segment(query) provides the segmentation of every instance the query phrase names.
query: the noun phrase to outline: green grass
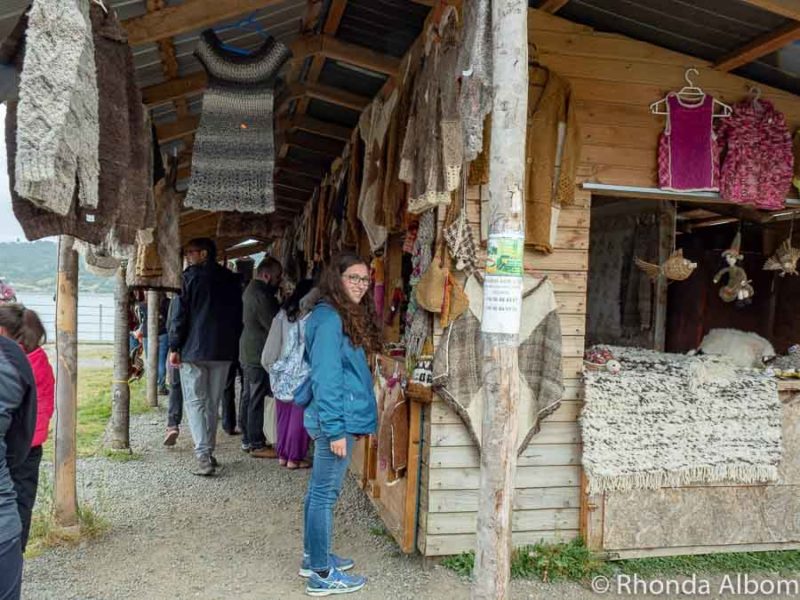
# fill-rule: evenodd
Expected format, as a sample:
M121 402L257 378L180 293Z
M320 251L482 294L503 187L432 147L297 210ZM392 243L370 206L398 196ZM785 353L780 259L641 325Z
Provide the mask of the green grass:
M99 451L111 413L111 388L114 372L109 368L91 369L81 368L78 375L77 444L78 457L95 456ZM146 397L145 383L143 379L130 384L130 407L131 415L141 414L150 410ZM50 434L43 450L47 460L53 460L54 438L52 429L53 421Z
M110 460L118 462L127 462L142 460L142 455L128 450L116 450L107 448L102 451L101 455Z
M631 574L636 573L643 577L652 577L663 574L686 575L696 574L745 573L778 573L785 575L800 573L800 550L730 553L626 560L618 562L620 571Z
M665 575L674 576L698 574L749 573L777 573L783 576L800 574L800 551L779 551L732 553L637 559L606 562L592 555L579 538L568 543L556 544L542 543L515 549L512 556L511 567L511 578L534 579L545 581L567 581L586 582L596 575L610 575L617 573L636 574L645 579ZM470 552L444 558L441 564L462 576L470 576L474 568L474 553Z
M43 468L40 473L40 477L36 503L32 517L29 539L25 554L27 560L38 556L48 548L60 545L77 543L78 539L83 540L98 537L107 531L110 525L108 521L96 507L104 503L103 486L97 487L97 506L84 502L78 504L78 516L80 532L79 538L73 538L65 537L59 533L53 518L53 485L49 470Z
M557 544L543 543L518 548L513 551L511 562L511 578L528 579L538 579L545 582L566 580L575 581L585 581L594 575L611 573L612 569L607 563L594 557L585 546L582 540L578 538L570 542ZM470 576L474 568L474 553L471 552L445 558L441 564L463 576Z

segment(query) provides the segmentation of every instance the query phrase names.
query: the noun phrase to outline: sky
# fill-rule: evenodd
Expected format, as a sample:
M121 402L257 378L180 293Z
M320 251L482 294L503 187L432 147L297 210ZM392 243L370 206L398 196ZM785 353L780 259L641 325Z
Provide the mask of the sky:
M21 241L26 241L22 230L12 211L7 165L7 161L5 141L5 122L6 108L4 104L0 104L0 242Z

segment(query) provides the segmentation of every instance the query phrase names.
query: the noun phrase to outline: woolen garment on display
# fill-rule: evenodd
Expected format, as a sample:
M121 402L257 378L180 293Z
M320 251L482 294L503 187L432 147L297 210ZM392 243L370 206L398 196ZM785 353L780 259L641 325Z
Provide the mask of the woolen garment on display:
M262 241L270 241L279 237L282 231L274 222L260 214L236 212L220 212L217 227L217 235L219 238L228 237L243 237L255 239Z
M18 101L9 101L6 105L5 135L7 163L13 210L28 240L32 241L43 238L62 234L97 243L101 242L111 226L111 220L93 209L80 206L75 189L75 198L71 205L70 214L63 216L22 198L15 192L17 143L17 123ZM0 46L0 62L12 64L19 70L23 68L25 50L25 34L28 22L27 15L23 14L14 29Z
M370 249L374 251L384 245L387 235L386 227L377 223L376 216L377 209L382 206L385 174L386 167L384 163L384 143L398 97L396 89L385 102L377 97L361 115L359 122L359 131L365 147L362 179L359 198L358 216L369 238Z
M242 329L242 299L239 277L226 268L214 262L191 266L184 271L182 278L182 289L169 324L169 349L180 352L182 362L223 361L238 360L239 340Z
M409 433L409 407L400 381L401 369L397 362L380 355L376 360L378 364L376 379L375 390L379 414L379 424L377 440L378 448L378 469L386 472L387 483L391 483L403 477L407 468Z
M517 444L518 453L522 452L539 430L542 419L557 409L561 401L563 390L561 359L561 330L553 288L549 280L525 276L518 355L520 376L519 429ZM467 280L465 291L469 299L470 309L450 325L443 335L433 361L433 390L461 417L476 445L480 450L484 402L483 377L483 338L481 332L481 322L483 306L483 288L474 276Z
M490 0L476 0L465 3L463 13L464 31L459 60L458 73L462 74L458 103L458 107L462 125L464 146L464 158L466 162L474 161L480 152L487 147L484 137L489 130L484 127L484 119L491 112L493 94L492 79L493 75L492 64L492 25ZM488 152L484 151L486 155L488 171Z
M559 209L574 203L575 179L580 150L580 138L575 112L575 102L569 82L550 69L533 64L529 69L528 115L526 143L525 243L542 252L552 253ZM543 87L536 82L536 74L543 70L546 80Z
M31 367L23 351L16 342L4 336L0 336L0 544L19 536L21 532L21 523L10 472L25 461L29 452L36 425L37 413L36 385Z
M145 112L140 91L136 82L133 55L127 40L127 34L113 10L105 11L98 4L91 3L91 17L96 58L100 133L99 144L99 209L105 213L113 208L114 244L133 245L137 230L154 225L147 222L148 211L144 209L145 204L152 201L151 169L152 165L152 124L145 119Z
M95 208L85 207L76 199L72 202L66 215L57 214L12 192L12 202L15 213L29 241L62 234L71 235L84 242L79 248L92 262L91 266L102 270L105 258L119 258L128 253L139 228L152 226L152 190L150 185L151 151L151 125L147 122L135 78L132 55L125 33L113 11L106 12L99 6L91 4L91 17L97 73L97 89L99 94L100 160L98 203ZM12 186L16 161L16 137L18 106L9 102L6 124L6 140ZM24 48L19 44L25 29L22 19L15 32L4 45L7 52L0 51L0 60L10 59L22 65ZM98 245L90 251L87 244ZM17 35L18 42L11 41Z
M385 144L385 172L383 192L383 198L376 210L376 223L386 227L390 233L397 233L405 231L403 219L407 201L408 185L399 178L402 144L405 137L415 82L415 73L408 73L399 91L397 105L392 117Z
M401 154L400 179L410 184L408 210L411 214L419 214L440 204L450 204L451 192L458 188L463 159L463 134L458 108L458 75L457 68L460 37L455 11L449 6L438 25L438 32L428 32L429 51L423 60L423 65L417 77L408 124Z
M79 203L85 207L94 208L98 206L99 148L100 130L98 112L98 95L94 45L89 14L91 3L80 0L34 0L28 15L28 26L26 34L26 53L20 79L15 190L19 195L63 216L70 212L77 181Z
M724 199L741 204L750 204L760 209L771 210L783 208L791 183L793 171L792 141L784 115L766 100L740 102L734 105L732 117L720 119L717 134L722 154L722 163L720 181L720 194Z
M377 428L377 409L372 383L372 376L364 349L360 346L355 348L344 332L342 320L337 310L327 302L319 302L312 311L305 325L305 341L306 353L311 369L310 381L312 390L312 400L305 410L304 425L312 438L321 435L333 441L341 439L348 435L365 435L375 433Z
M358 214L360 191L362 178L364 145L361 139L360 131L354 131L349 144L349 157L350 163L348 171L346 204L345 208L346 224L344 228L343 243L349 246L357 246L359 235L361 227L359 223Z
M290 55L288 47L271 37L250 55L242 56L225 50L213 30L206 30L201 35L195 54L208 73L209 83L203 97L202 113L193 149L191 182L186 199L186 206L208 210L223 210L258 213L272 213L275 209L273 182L275 155L273 125L274 80L277 72Z
M168 291L177 291L181 289L182 262L181 252L180 221L181 203L180 196L166 179L162 179L156 186L153 194L155 199L155 228L140 230L137 235L135 260L129 261L127 276L127 282L130 287L138 287Z
M674 191L719 191L719 156L718 145L713 130L714 108L714 98L706 93L701 101L691 103L681 99L677 93L671 92L665 97L667 112L665 128L659 139L658 156L659 186L663 189Z

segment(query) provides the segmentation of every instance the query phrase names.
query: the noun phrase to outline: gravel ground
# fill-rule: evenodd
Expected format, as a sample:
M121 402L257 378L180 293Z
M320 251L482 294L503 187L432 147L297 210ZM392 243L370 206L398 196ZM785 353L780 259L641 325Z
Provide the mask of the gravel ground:
M90 501L111 523L110 531L98 539L86 541L75 547L55 548L25 563L23 598L30 600L81 600L236 599L283 600L305 598L303 580L296 575L301 550L302 502L309 472L290 472L279 467L276 460L255 460L238 450L238 439L220 433L217 455L224 468L216 478L201 478L191 475L192 455L188 431L182 433L174 450L161 447L164 416L152 413L133 418L131 436L140 461L120 462L101 457L78 461L79 497ZM456 600L469 597L469 582L438 566L425 568L420 558L403 556L390 538L372 533L382 525L373 508L352 480L348 480L337 508L335 549L338 553L355 558L358 572L367 575L370 583L354 598L393 599ZM577 584L548 584L514 581L512 588L513 599L587 600L601 596ZM740 596L711 594L717 598L732 598ZM621 597L642 597L636 594Z

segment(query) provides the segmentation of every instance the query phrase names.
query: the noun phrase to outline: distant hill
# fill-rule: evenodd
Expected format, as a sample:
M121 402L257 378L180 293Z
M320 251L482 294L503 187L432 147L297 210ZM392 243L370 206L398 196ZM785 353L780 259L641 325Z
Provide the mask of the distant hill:
M39 241L35 242L18 242L0 243L0 278L11 284L17 291L55 293L57 270L57 244L49 241ZM84 260L80 256L79 291L98 293L114 293L114 279L99 277L87 271Z

